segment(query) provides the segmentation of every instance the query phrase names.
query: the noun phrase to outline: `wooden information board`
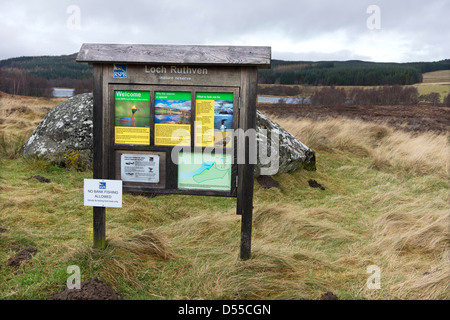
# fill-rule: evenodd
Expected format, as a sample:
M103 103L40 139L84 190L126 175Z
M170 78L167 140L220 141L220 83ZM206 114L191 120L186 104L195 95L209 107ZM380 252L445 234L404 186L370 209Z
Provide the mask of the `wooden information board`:
M270 68L271 47L136 45L83 44L77 56L77 61L93 64L94 71L94 179L108 179L123 180L123 192L180 194L237 197L237 214L242 215L241 239L241 259L250 259L251 232L253 201L253 175L254 165L249 161L249 145L256 144L245 135L235 135L236 130L248 131L256 127L256 108L257 68ZM105 208L94 207L94 247L105 248Z

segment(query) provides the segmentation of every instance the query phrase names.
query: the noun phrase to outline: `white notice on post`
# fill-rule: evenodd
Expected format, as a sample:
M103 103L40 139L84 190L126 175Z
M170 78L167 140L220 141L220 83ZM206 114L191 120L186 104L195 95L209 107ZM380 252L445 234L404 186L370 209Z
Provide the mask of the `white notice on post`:
M159 166L160 156L155 154L121 154L121 178L123 181L134 182L159 183Z
M122 180L112 180L90 179L84 179L84 206L103 207L115 207L122 208Z

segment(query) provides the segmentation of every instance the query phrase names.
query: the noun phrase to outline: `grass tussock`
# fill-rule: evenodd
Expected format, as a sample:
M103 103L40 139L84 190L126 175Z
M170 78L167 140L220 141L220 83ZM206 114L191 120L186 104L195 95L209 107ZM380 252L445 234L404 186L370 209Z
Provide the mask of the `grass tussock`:
M20 150L25 142L27 138L23 135L8 135L4 132L0 132L0 157L2 157L10 159L14 159L18 157L19 155Z
M120 248L124 250L128 250L139 255L148 255L156 257L162 259L170 259L176 256L172 253L166 240L156 233L149 230L145 230L138 235L128 240L110 240L110 245L114 247Z
M415 208L408 208L406 211L404 206L400 206L393 211L390 211L384 214L375 221L375 224L379 230L377 235L378 241L374 242L374 247L379 248L384 248L378 253L383 254L390 253L394 255L417 251L421 253L438 254L449 249L450 241L450 214L445 208L438 210L431 208L428 212L421 204Z

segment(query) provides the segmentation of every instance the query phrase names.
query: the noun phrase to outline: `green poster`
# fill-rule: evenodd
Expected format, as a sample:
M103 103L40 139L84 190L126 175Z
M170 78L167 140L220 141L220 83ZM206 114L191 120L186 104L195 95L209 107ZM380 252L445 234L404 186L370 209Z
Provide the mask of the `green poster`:
M150 91L133 91L115 90L115 125L123 127L150 127Z
M180 145L187 146L191 144L191 92L155 92L155 145Z
M195 140L195 146L215 146L232 147L233 112L234 108L233 99L233 93L198 92L196 95L196 110L195 119L196 123Z
M114 92L115 106L114 122L115 120L114 136L116 144L129 144L150 145L150 91L115 90Z
M233 129L233 93L196 93L196 100L207 100L214 101L214 129L217 131L224 131L228 129Z

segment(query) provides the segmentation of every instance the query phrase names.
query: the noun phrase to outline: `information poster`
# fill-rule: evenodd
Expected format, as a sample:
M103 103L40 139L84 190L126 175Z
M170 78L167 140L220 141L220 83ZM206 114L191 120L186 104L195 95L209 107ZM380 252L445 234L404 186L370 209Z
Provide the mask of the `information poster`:
M196 93L196 110L195 119L196 123L195 132L195 145L205 147L232 147L233 113L233 93Z
M159 155L155 155L139 154L134 153L132 154L121 154L121 178L123 181L134 182L159 183L159 165L160 159Z
M178 189L185 189L213 190L222 191L231 191L231 179L232 157L230 154L216 154L202 153L180 152L178 160Z
M186 146L190 146L191 140L191 92L155 92L155 145L165 145L172 146L177 145Z
M150 91L133 91L117 90L114 92L115 100L115 144L125 144L150 145Z

